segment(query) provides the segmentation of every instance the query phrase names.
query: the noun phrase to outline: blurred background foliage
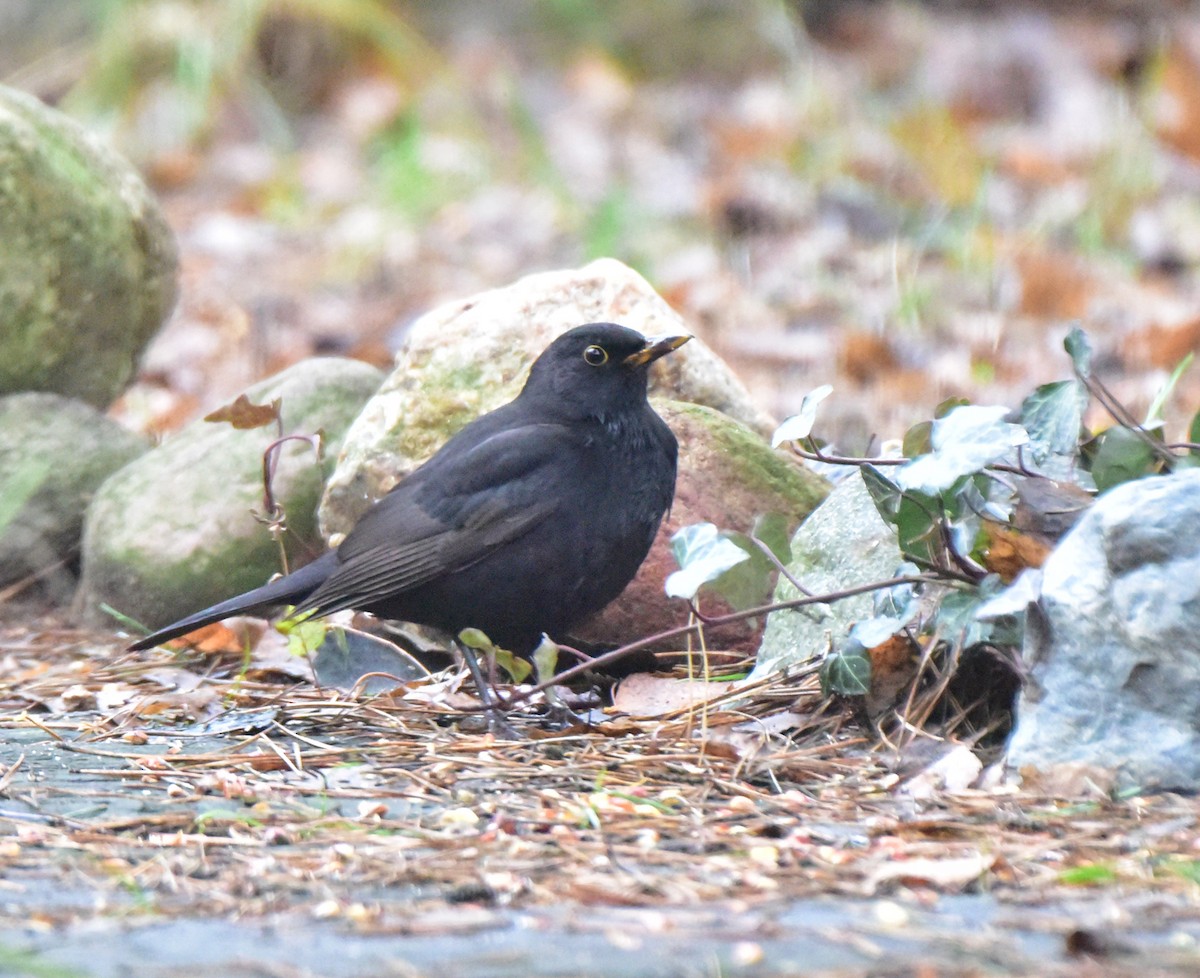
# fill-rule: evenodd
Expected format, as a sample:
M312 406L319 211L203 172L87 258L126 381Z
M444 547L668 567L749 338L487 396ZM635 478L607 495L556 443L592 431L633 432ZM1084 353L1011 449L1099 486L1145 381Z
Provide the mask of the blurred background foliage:
M0 79L38 94L108 136L149 175L181 239L187 285L178 317L148 357L145 378L186 401L207 389L228 390L312 352L345 352L385 363L408 322L431 305L538 270L611 254L636 267L723 354L778 417L795 412L804 393L829 379L851 395L827 422L850 451L900 429L948 396L1017 403L1031 385L1055 379L1056 351L1071 322L1083 321L1128 404L1148 404L1184 353L1200 345L1200 170L1200 18L1185 0L639 0L10 0L0 7ZM1179 399L1200 398L1200 385L1188 374L1176 387ZM177 424L178 404L151 425Z

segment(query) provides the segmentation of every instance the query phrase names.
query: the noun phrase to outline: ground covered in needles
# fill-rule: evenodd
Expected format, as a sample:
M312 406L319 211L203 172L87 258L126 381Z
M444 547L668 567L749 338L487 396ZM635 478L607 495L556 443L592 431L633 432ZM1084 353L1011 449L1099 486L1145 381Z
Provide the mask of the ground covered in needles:
M564 934L612 952L669 959L686 935L715 942L695 974L787 974L789 941L808 934L846 974L873 973L931 925L940 937L919 954L956 975L954 954L987 947L994 973L1019 974L1039 960L1053 973L1193 973L1200 960L1195 904L1200 865L1195 840L1200 801L1169 794L1066 802L993 781L989 788L961 788L932 735L883 747L854 715L821 695L815 675L775 681L711 703L650 718L592 711L591 728L549 729L536 698L510 718L525 739L499 742L462 705L467 692L447 672L373 698L317 688L288 664L197 652L121 653L115 641L35 623L4 627L0 675L4 752L0 762L0 946L38 961L62 935L209 921L215 928L300 921L336 943L382 937L508 940L532 927L549 948Z

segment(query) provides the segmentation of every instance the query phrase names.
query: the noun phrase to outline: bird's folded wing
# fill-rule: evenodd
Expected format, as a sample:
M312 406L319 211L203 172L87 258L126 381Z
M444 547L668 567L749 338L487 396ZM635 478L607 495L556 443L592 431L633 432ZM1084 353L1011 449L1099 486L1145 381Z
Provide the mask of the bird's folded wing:
M559 425L531 425L499 432L466 451L415 472L365 514L338 550L340 565L313 594L295 609L297 614L309 611L327 614L350 607L359 607L412 589L444 575L470 566L547 519L555 509L555 478L548 473L563 465Z

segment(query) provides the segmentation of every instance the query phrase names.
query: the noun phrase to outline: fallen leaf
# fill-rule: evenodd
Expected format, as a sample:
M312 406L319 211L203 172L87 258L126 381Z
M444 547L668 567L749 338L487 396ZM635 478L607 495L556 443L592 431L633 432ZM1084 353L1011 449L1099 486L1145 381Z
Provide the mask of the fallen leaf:
M1183 43L1177 41L1167 46L1162 56L1160 92L1157 108L1158 135L1166 143L1194 160L1200 160L1200 58Z
M871 664L870 685L865 704L869 715L875 717L890 708L915 675L917 667L916 649L906 634L900 632L866 652Z
M203 418L207 422L226 422L232 425L235 429L242 430L256 429L281 422L280 410L282 401L278 397L268 405L254 405L245 394L241 394L235 401L215 410Z
M613 707L617 711L639 717L660 717L683 711L726 695L745 684L737 682L705 682L701 680L674 679L643 674L636 674L623 680L614 694Z
M969 747L959 743L915 776L901 783L897 794L917 799L927 799L939 794L960 792L971 787L982 771L982 763Z
M1019 770L1023 789L1040 793L1049 797L1077 799L1081 798L1108 799L1115 786L1116 774L1114 770L1079 762L1068 762L1037 768L1026 766Z
M873 895L883 883L898 882L909 885L927 885L943 890L958 891L978 879L995 864L996 855L976 853L966 856L944 859L920 858L904 860L889 860L872 872L865 882L866 892Z
M1021 314L1041 318L1058 320L1079 319L1085 315L1095 289L1093 281L1075 257L1044 250L1028 251L1018 252L1015 261L1021 284L1021 299L1019 309Z
M983 524L986 541L984 549L984 564L988 570L999 575L1006 584L1012 583L1024 569L1042 567L1052 549L1052 543L1043 537L1020 532L993 521L984 520Z
M774 748L778 742L773 743L771 738L780 736L803 726L807 718L799 713L787 711L733 725L710 727L703 731L697 731L697 736L703 736L706 753L730 757L736 759L745 759L760 756ZM749 800L737 798L732 801L741 803Z

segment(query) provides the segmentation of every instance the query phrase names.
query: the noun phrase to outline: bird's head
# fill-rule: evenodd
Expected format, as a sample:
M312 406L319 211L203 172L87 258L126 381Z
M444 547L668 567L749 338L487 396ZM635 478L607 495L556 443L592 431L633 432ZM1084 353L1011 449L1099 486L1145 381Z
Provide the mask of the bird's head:
M612 323L594 323L573 328L555 339L535 361L521 396L552 407L555 412L567 417L609 417L641 406L646 399L649 364L680 347L691 338L688 334L647 337L633 329Z

